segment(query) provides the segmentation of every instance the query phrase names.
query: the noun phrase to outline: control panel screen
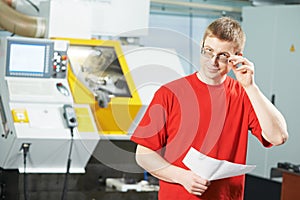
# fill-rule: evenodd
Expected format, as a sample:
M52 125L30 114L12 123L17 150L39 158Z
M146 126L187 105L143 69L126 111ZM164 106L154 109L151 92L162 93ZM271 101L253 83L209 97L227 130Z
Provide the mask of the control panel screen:
M6 72L6 76L27 77L46 78L50 78L50 66L52 66L53 48L53 43L50 41L32 39L34 40L9 39L7 45L7 55Z

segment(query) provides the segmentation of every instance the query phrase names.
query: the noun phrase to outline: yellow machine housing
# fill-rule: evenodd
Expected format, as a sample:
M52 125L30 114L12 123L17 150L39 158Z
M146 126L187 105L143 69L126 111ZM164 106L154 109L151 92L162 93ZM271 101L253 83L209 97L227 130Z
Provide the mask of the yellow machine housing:
M73 97L76 104L89 104L94 115L99 133L104 134L127 134L129 129L132 125L135 118L142 106L142 104L122 51L120 43L118 41L108 40L97 40L58 38L61 40L67 40L71 43L68 52L69 61L68 70L68 79ZM107 106L100 107L97 92L106 93L104 97L104 104L107 100ZM102 62L101 56L106 58L106 62ZM108 55L104 55L106 51L108 51ZM114 88L110 91L106 88ZM100 83L100 87L95 85ZM110 81L110 85L106 84Z

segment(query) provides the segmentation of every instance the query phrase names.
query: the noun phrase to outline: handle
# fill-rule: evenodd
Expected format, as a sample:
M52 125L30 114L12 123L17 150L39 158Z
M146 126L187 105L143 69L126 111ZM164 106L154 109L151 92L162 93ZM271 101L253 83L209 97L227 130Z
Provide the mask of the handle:
M274 106L275 104L275 94L272 94L271 98L271 102Z

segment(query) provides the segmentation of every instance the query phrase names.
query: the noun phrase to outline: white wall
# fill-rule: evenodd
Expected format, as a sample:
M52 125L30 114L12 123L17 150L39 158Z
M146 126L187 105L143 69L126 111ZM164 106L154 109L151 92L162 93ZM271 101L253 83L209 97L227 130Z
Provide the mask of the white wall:
M180 59L183 66L186 74L190 74L199 68L200 44L204 31L212 19L201 18L197 17L192 18L184 16L174 16L151 14L149 24L149 32L148 36L142 37L141 40L141 44L145 46L154 46L163 48L174 49L180 55Z
M253 7L247 7L243 9L243 25L244 29L247 34L247 42L245 50L245 55L255 62L255 78L263 93L270 99L272 95L275 95L275 106L282 112L286 119L288 126L290 137L287 143L281 146L268 149L263 148L253 137L249 137L248 163L257 164L257 169L252 173L269 178L271 167L276 167L278 162L289 162L296 164L300 164L300 144L299 146L300 138L299 116L300 110L300 97L298 93L300 90L299 78L300 68L300 20L300 5L289 6L275 6ZM292 44L295 48L295 51L291 51Z

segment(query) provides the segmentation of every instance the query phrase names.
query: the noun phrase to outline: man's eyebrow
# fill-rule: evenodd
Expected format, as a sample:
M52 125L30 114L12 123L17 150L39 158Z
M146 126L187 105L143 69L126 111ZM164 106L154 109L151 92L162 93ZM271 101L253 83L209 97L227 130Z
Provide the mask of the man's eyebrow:
M219 54L225 53L230 55L232 54L228 51L222 51L220 52L217 53ZM203 46L203 48L209 48L213 50L214 51L216 50L211 47L212 46L206 45L208 46Z

